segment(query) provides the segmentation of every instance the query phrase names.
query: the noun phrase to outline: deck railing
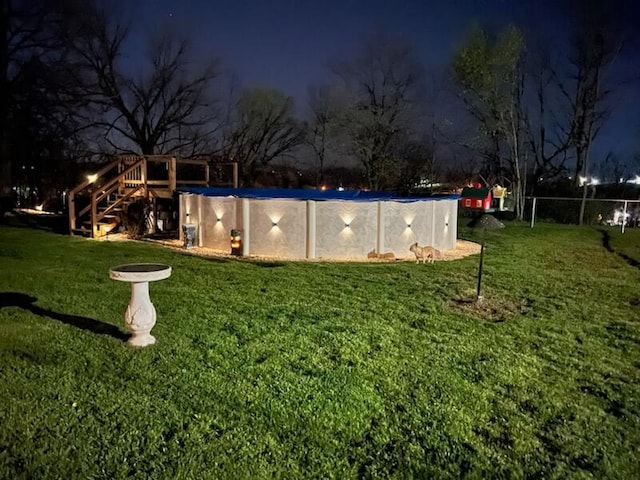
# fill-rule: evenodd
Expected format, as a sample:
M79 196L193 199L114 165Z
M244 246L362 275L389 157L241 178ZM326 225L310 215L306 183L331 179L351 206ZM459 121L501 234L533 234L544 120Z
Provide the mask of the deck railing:
M120 217L115 213L134 198L152 199L157 198L172 198L177 186L209 186L209 162L205 159L183 159L173 156L136 156L130 155L118 157L68 192L69 227L71 234L78 233L87 234L92 237L98 237L107 233L120 222ZM202 167L195 178L187 179L179 177L179 166ZM82 197L87 205L79 206L77 202ZM166 174L158 175L158 171L166 171ZM236 179L237 166L234 171ZM157 167L164 164L165 168Z

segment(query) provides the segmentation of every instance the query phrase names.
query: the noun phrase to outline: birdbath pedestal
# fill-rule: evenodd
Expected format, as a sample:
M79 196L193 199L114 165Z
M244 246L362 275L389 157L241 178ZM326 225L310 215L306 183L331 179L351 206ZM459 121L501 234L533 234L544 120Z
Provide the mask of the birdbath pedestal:
M149 263L139 263L135 264L127 264L114 267L109 270L110 279L132 283L132 291L131 298L125 313L125 326L133 334L128 341L129 345L140 347L155 344L155 337L149 334L156 322L156 312L149 296L149 282L166 279L171 275L172 269L168 265Z

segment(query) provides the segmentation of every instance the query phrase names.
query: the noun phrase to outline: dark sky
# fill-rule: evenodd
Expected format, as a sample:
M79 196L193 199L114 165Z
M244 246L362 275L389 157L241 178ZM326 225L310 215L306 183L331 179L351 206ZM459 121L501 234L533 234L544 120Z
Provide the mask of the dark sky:
M438 2L421 0L138 0L129 7L135 21L132 27L140 32L159 29L168 26L184 33L190 40L199 58L220 57L224 66L236 73L242 87L265 86L277 88L294 97L299 105L305 105L308 85L326 83L330 78L329 61L350 59L373 32L382 31L414 45L426 70L442 72L474 23L490 28L499 29L510 22L516 23L526 31L541 35L560 45L567 35L568 23L566 14L557 6L561 1L543 0L442 0ZM620 106L603 132L603 139L596 154L602 155L609 147L621 152L640 151L640 88L638 84L638 65L628 58L618 62L617 71L625 76L636 77L634 87L628 87L617 101ZM618 0L627 6L625 18L640 18L640 0ZM142 49L142 41L134 41L132 50ZM575 0L580 7L590 0Z

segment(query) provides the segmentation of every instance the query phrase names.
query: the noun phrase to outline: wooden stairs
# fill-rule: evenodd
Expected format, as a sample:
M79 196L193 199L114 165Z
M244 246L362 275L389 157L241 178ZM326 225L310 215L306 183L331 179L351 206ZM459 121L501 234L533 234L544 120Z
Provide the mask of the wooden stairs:
M96 173L88 176L86 180L68 192L69 227L71 235L82 235L87 237L96 238L104 236L118 228L123 221L125 209L132 203L140 199L149 200L160 198L172 199L177 186L207 186L209 177L209 162L205 159L183 159L171 156L119 156ZM192 179L178 179L179 167L187 165Z

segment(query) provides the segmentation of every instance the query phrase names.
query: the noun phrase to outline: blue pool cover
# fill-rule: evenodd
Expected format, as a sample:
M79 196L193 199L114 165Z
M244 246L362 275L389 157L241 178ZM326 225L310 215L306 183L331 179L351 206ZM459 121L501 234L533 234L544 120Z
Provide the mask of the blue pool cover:
M426 197L400 197L390 192L382 192L358 190L330 190L300 189L258 188L236 188L200 187L183 187L178 189L178 193L187 193L213 197L233 197L257 199L283 199L314 200L318 201L329 200L367 201L390 200L401 202L409 202L450 199L459 200L460 195L445 195Z

